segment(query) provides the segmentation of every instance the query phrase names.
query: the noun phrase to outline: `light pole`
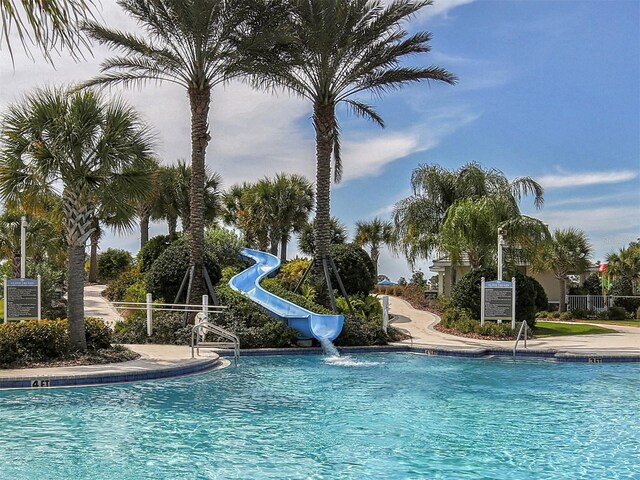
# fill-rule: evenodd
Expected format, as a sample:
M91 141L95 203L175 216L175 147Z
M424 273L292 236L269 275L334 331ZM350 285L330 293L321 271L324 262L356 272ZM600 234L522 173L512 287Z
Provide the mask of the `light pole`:
M498 229L498 257L497 262L498 276L498 280L501 281L503 280L503 251L502 251L504 243L504 238L507 234L506 230L500 227Z
M21 278L25 278L26 268L26 231L27 221L25 216L22 216L21 219Z

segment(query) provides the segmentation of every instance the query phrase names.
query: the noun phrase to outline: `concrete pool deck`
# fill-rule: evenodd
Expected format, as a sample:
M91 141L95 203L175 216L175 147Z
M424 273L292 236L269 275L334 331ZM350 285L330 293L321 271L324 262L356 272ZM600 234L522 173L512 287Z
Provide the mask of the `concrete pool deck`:
M55 367L0 370L0 389L11 388L40 388L64 386L96 385L173 377L202 372L218 368L223 368L229 364L228 360L221 358L217 353L202 350L201 356L191 359L191 348L187 346L163 345L147 345L126 345L132 350L138 353L142 356L135 360L117 363L93 365Z
M426 348L435 347L461 351L478 349L491 350L513 349L514 341L494 341L460 337L437 331L434 327L441 319L433 313L415 309L406 301L397 297L389 297L390 311L395 317L391 324L395 327L409 334L412 338L394 344L400 344L418 346ZM561 353L569 356L582 355L588 355L637 358L640 362L640 328L631 326L609 325L599 324L617 332L609 334L561 336L527 340L527 350L544 353ZM518 352L525 351L522 340L518 346Z

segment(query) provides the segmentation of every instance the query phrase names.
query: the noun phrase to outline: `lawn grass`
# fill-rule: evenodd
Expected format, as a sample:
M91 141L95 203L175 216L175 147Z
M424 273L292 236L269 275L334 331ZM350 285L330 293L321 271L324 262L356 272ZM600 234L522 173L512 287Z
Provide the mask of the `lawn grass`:
M578 319L580 320L573 320L578 323L594 323L608 325L612 325L631 326L640 327L640 320L619 320L597 319L590 320Z
M593 334L600 334L615 333L615 330L593 325L578 323L570 323L544 322L538 321L533 331L534 336L538 338L557 336L582 335Z

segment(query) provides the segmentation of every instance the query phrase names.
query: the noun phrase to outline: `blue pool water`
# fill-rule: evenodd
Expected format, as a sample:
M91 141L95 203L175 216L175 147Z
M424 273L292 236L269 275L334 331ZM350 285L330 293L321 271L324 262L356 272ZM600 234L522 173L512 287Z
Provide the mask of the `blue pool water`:
M85 388L0 392L0 479L322 479L640 479L640 365L625 364L560 364L532 361L452 359L402 354L359 355L336 363L319 356L243 358L239 367L175 380Z

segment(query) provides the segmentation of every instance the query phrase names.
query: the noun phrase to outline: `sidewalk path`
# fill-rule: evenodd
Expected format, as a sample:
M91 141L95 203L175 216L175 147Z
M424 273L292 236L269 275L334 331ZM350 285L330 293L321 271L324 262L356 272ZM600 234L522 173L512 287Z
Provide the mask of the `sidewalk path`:
M513 348L514 341L494 341L473 339L446 334L433 329L434 325L440 321L439 317L432 313L415 309L406 301L397 297L389 297L390 313L396 317L392 321L393 326L411 335L412 339L405 340L400 343L419 345L475 348L480 347L492 347ZM557 337L552 337L528 341L528 348L537 349L547 349L573 353L624 354L640 354L640 328L626 326L606 325L617 333L596 335L580 335Z
M92 284L84 287L84 301L85 317L94 317L101 318L110 326L123 320L115 308L102 296L102 292L106 289L106 285Z

